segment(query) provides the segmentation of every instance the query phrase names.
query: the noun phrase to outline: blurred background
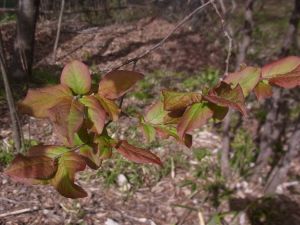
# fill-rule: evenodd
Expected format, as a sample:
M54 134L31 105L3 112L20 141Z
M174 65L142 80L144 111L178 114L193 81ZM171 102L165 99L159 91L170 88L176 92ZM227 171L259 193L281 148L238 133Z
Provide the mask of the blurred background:
M53 188L45 186L29 186L11 181L6 175L0 174L0 224L51 224L160 225L233 225L300 225L300 163L299 151L300 125L300 89L282 90L274 88L273 98L258 102L253 95L247 98L248 118L242 118L238 112L232 112L230 118L221 123L210 122L193 134L193 146L189 149L177 143L173 139L161 140L146 143L137 127L139 121L123 117L119 123L110 125L110 131L139 145L150 149L161 157L164 163L164 168L131 163L116 154L112 159L105 161L98 171L86 170L79 175L79 182L89 194L87 198L71 201L59 195ZM169 34L183 19L209 0L0 0L1 57L5 59L7 71L15 101L22 99L28 88L41 87L58 83L60 74L64 65L74 59L81 60L89 66L95 83L99 81L102 75L129 59L142 54ZM300 13L300 0L214 0L217 9L210 4L200 10L181 26L158 48L136 63L135 69L145 74L145 78L124 98L123 111L130 115L136 115L158 99L161 90L198 91L216 84L223 75L228 65L231 73L244 65L261 66L288 55L299 55L300 39L299 27ZM1 76L0 91L0 172L9 164L15 153L10 117ZM27 148L40 143L59 144L50 122L23 115L20 118ZM131 63L122 68L133 69Z

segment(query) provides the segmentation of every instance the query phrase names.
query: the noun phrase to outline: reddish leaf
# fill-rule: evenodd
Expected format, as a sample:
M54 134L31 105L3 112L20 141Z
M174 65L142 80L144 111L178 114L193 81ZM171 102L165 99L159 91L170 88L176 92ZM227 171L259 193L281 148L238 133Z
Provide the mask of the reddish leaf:
M57 170L57 165L54 160L46 156L35 156L29 157L18 154L14 159L9 167L5 172L5 173L13 178L16 177L23 179L21 178L45 179L48 179L54 176L54 175Z
M177 92L165 90L161 92L163 93L164 98L163 103L164 101L164 109L168 111L172 111L176 110L185 109L190 105L194 103L200 102L202 98L201 94L193 92L184 93L182 92Z
M217 87L211 91L210 91L208 95L202 97L204 98L208 101L220 106L226 107L230 107L240 111L243 115L247 115L247 112L245 106L245 101L244 97L243 92L240 85L238 83L235 88L231 88L230 85L224 82L220 82L222 83Z
M213 115L213 111L208 107L206 103L195 103L186 110L178 124L177 127L178 134L180 139L182 140L185 134L197 128L199 128L205 124Z
M71 90L67 87L63 85L55 85L55 86L36 89L29 89L27 94L24 100L19 103L19 108L21 112L28 114L35 117L41 118L45 118L49 115L47 110L52 107L58 103L63 99L72 99L72 94Z
M84 145L84 146L80 148L80 154L84 157L87 164L91 169L97 169L101 166L102 160L101 156L100 158L99 150L96 145L94 148L90 146L86 145Z
M155 140L155 128L151 125L145 123L142 123L141 122L140 127L142 131L143 135L147 142L151 142Z
M59 193L65 197L70 198L82 198L87 196L87 194L81 187L74 183L75 177L75 173L84 170L86 166L86 163L83 157L73 152L67 152L60 157L58 163L58 168L56 173L54 177L50 182L56 189Z
M131 145L126 141L120 141L116 146L116 150L126 158L131 161L132 161L136 163L154 163L159 165L162 166L162 163L160 159L154 154L147 150L139 148L136 147Z
M114 101L107 99L101 96L96 96L99 101L101 105L104 109L109 115L112 121L117 121L119 117L119 115L121 111L118 107Z
M272 86L267 83L263 82L265 81L260 81L257 85L254 90L254 92L258 100L261 100L272 96Z
M97 133L100 134L102 133L105 123L106 117L106 113L102 106L101 107L100 103L95 96L83 96L80 100L81 103L85 105L88 109L88 114L89 118L93 123L95 127Z
M131 87L138 81L142 79L143 79L143 75L140 73L133 71L120 70L117 70L110 72L103 77L99 84L99 95L112 100L120 97L130 90Z
M262 69L262 78L267 79L274 78L278 76L282 76L291 72L297 69L300 65L300 57L293 56L289 56L289 57L284 58L276 61L264 66Z
M91 76L88 68L86 65L79 61L75 60L67 64L64 68L61 75L61 83L66 85L72 89L76 94L85 94L89 92L91 87Z
M275 85L286 88L293 88L300 85L300 57L292 56L290 56L276 61L267 65L262 68L262 78L269 80L269 83Z
M261 72L261 70L260 68L250 67L245 67L240 71L232 73L229 74L224 81L225 82L229 84L233 84L235 87L238 83L240 85L243 91L244 96L248 96L251 91L252 91L259 81Z
M37 145L30 148L27 153L27 156L33 157L38 156L46 156L53 159L60 157L63 154L71 150L67 148L62 146L52 145Z

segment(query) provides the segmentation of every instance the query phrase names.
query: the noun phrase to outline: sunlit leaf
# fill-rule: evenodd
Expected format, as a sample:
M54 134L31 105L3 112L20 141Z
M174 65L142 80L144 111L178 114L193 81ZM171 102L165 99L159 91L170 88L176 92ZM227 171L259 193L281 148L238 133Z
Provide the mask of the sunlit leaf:
M58 168L56 173L54 177L51 181L51 183L59 193L65 197L70 198L82 198L87 196L87 194L81 187L74 183L75 177L75 173L84 170L86 166L86 163L82 156L79 155L73 152L67 152L60 157L58 163Z
M117 121L119 117L119 115L121 111L115 102L109 99L107 99L103 97L98 95L99 96L96 96L99 101L101 105L108 114L113 121Z
M229 84L233 84L235 87L238 83L240 85L243 91L244 96L248 96L251 91L252 91L259 81L261 72L261 70L260 68L250 67L246 67L239 71L228 74L228 75L224 81L225 82Z
M46 156L30 156L32 157L25 156L18 154L14 159L11 164L6 170L5 173L13 178L16 177L23 178L44 179L48 179L54 176L54 175L57 170L57 166L56 161Z
M162 101L161 103L160 99L159 101L152 105L146 110L146 114L144 118L147 123L152 124L162 124L164 123L164 119L168 114L169 112L164 110L164 106Z
M18 104L19 108L20 111L29 115L40 118L44 118L48 117L48 112L47 110L52 107L58 103L63 99L72 99L72 93L71 91L67 86L63 85L54 85L56 86L34 89L29 89L25 99Z
M136 147L131 145L126 141L120 141L115 147L117 151L127 159L136 163L153 163L162 166L162 163L159 157L147 150Z
M102 96L109 99L116 99L122 96L123 95L132 88L135 83L140 80L143 79L143 75L140 73L133 71L120 70L116 70L106 74L100 82L99 85L99 89L98 93Z
M90 146L86 145L80 148L80 153L85 159L88 166L92 169L97 169L101 166L102 160L101 156L100 158L99 150L95 144L95 147Z
M261 100L272 96L272 86L267 83L264 81L260 81L257 85L254 90L254 92L258 100Z
M164 103L164 109L168 111L180 110L184 109L190 105L194 103L200 102L202 98L201 94L193 92L177 92L165 90L163 90L162 93L164 97L163 101Z
M188 132L192 132L191 131L204 125L213 115L213 111L208 107L207 103L195 103L186 110L178 124L177 127L178 134L180 139L183 139L184 135Z
M68 138L69 142L69 143L74 144L74 137L75 133L79 130L83 123L84 119L84 105L81 104L78 100L74 99L73 100L71 104L69 113L67 117Z
M287 88L294 88L298 86L300 86L300 64L297 68L290 72L282 75L279 75L273 78L269 79L269 83L273 85L276 85L280 87Z
M102 133L105 123L106 117L106 113L104 109L101 105L97 98L94 96L83 96L80 100L81 103L85 105L88 109L88 114L89 118L93 123L95 127L97 133L100 134Z
M245 106L245 100L241 86L238 84L233 88L230 87L230 85L224 82L220 82L222 83L217 87L209 92L209 94L205 96L202 96L208 101L220 106L233 108L239 111L244 115L248 115Z
M66 85L72 89L76 94L85 94L89 92L91 87L91 76L89 70L87 66L81 62L77 60L74 60L66 65L63 70L61 76L61 83Z

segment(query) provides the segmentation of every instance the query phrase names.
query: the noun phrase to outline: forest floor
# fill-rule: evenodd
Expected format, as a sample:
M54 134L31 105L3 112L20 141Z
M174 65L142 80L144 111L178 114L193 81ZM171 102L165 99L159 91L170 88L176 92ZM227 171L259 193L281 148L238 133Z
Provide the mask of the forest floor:
M221 138L214 127L209 125L194 134L194 143L192 149L188 149L170 140L156 143L151 149L161 157L165 164L164 169L148 166L134 165L116 156L107 162L97 171L87 171L80 174L78 181L89 194L87 198L76 200L67 199L59 195L53 188L45 186L29 186L11 181L5 174L0 173L0 224L42 224L125 225L202 225L201 217L211 225L223 220L230 224L235 224L237 219L245 220L245 224L258 225L262 224L283 225L293 225L300 224L300 191L297 179L281 186L277 195L267 198L261 198L263 192L260 180L250 183L236 175L232 176L229 187L225 185L219 174L218 153L221 149ZM45 22L39 24L36 37L35 76L45 83L52 83L42 77L50 73L56 83L63 65L73 59L82 60L91 67L94 76L105 73L124 61L145 51L164 37L176 26L163 19L146 18L135 22L111 25L100 28L80 24L75 27L70 25L72 21L67 22L63 27L56 60L52 62L52 50L55 37L55 23ZM138 62L136 69L146 74L146 81L137 87L124 101L125 110L134 110L143 113L143 108L155 101L162 88L182 88L179 83L186 79L192 81L199 79L194 76L210 68L223 68L225 56L219 51L221 43L208 41L206 35L194 31L187 26L177 32L160 48ZM57 139L48 121L25 117L23 119L25 138L34 142L57 143ZM11 138L10 122L5 102L1 99L0 110L0 134L3 151L9 150ZM126 135L143 143L141 135L134 130L137 121L122 118L120 135ZM6 49L13 49L13 24L3 25L3 33ZM295 178L300 171L299 166L300 158L296 158L289 177ZM0 166L0 171L4 170L4 165ZM188 84L189 88L195 84ZM148 92L141 96L142 92Z

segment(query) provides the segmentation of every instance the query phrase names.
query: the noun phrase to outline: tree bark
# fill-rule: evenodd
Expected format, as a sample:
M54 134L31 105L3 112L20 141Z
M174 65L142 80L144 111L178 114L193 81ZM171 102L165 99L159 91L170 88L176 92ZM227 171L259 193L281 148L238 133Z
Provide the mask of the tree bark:
M284 40L283 46L281 51L281 55L284 56L290 54L290 51L291 53L293 49L298 49L299 47L297 41L298 28L300 17L300 0L295 0L294 7L292 14L289 21L289 26L287 34Z
M244 25L242 31L241 30L242 35L242 39L240 43L238 45L238 51L236 59L236 68L239 68L242 63L245 62L246 57L248 49L250 45L252 36L253 24L253 6L255 2L255 0L248 0L246 3L246 8L244 14Z
M36 25L37 17L38 16L39 0L19 0L18 4L17 21L17 31L14 49L14 55L13 64L11 69L12 77L17 82L25 82L29 80L31 76L32 70L33 59L34 51L34 41Z

